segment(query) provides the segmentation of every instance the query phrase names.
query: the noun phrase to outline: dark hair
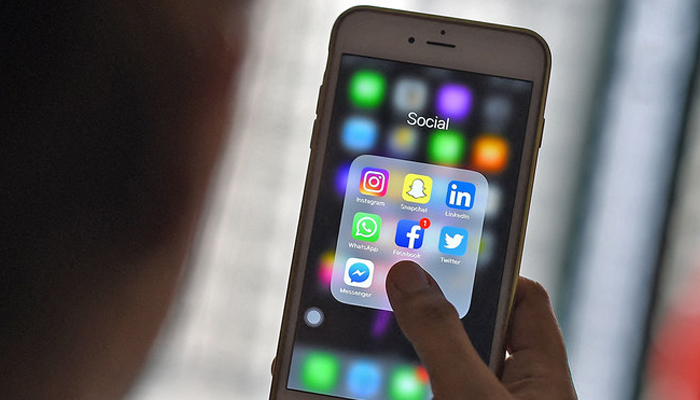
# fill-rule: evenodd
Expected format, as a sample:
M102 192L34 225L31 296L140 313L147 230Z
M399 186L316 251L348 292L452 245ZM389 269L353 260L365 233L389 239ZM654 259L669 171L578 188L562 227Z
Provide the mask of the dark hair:
M40 306L52 286L68 275L107 274L114 278L129 266L128 257L137 257L161 238L161 233L169 229L176 202L187 201L180 174L184 173L173 147L181 138L172 134L180 123L188 88L188 64L161 57L154 49L174 49L182 45L169 32L148 8L118 12L99 2L28 2L2 4L2 71L0 75L2 98L0 162L0 264L0 308L0 341L24 334L17 327L31 319L33 307Z
M15 250L6 255L20 263L47 251L51 257L66 250L88 249L107 244L111 247L124 245L132 250L162 227L170 210L169 205L178 194L177 179L168 176L177 162L168 150L169 134L176 126L186 88L186 67L161 64L144 56L149 46L135 46L136 38L124 35L117 25L125 22L107 19L97 6L84 6L77 10L41 2L40 6L15 7L5 24L11 32L4 36L2 86L5 105L2 120L2 206L3 234ZM151 39L165 46L172 45L166 37Z

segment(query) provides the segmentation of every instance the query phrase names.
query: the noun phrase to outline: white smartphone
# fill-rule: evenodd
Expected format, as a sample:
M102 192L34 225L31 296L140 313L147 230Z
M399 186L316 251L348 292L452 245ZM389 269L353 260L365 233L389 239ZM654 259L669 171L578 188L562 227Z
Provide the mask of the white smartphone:
M318 102L307 179L285 307L270 398L289 400L336 398L375 400L422 400L431 398L428 376L394 320L384 287L388 270L399 260L414 260L433 276L457 311L470 338L484 361L498 374L504 357L504 337L523 245L531 189L544 120L543 112L550 67L549 48L539 35L523 29L373 7L354 7L340 16L333 28L326 71Z

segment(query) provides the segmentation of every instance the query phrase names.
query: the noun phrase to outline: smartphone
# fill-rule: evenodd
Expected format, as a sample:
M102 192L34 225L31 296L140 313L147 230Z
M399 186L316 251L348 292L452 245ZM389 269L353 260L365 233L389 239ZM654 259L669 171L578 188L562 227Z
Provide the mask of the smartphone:
M504 358L504 336L521 257L533 177L544 124L543 112L550 67L549 49L539 34L523 29L373 7L355 7L342 14L335 23L311 141L311 153L271 391L270 399L305 399L422 400L431 398L428 376L395 321L384 289L388 270L399 260L414 260L433 276L457 311L470 338L484 362L497 373Z

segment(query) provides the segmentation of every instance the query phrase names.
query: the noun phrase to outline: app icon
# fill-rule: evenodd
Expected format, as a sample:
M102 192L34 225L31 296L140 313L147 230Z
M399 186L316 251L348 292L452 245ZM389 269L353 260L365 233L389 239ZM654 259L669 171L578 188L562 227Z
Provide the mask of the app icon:
M304 388L309 391L323 393L328 393L336 387L338 381L340 370L340 364L338 359L332 354L325 352L310 352L303 360L301 368L301 381Z
M344 196L347 188L350 166L351 165L346 163L339 166L336 170L335 175L334 186L336 193L340 195L340 196Z
M318 264L317 271L317 279L319 284L324 288L328 288L331 282L335 258L335 254L333 250L328 250L321 254Z
M492 232L487 230L483 234L479 243L478 256L478 261L479 265L484 265L488 264L493 260L494 256L494 236Z
M405 201L425 204L429 202L432 188L432 180L429 176L414 174L407 174L404 180L402 195L402 197Z
M385 78L378 72L367 70L362 70L355 73L352 77L349 83L349 96L351 101L355 106L363 108L373 108L379 106L384 99L386 84Z
M419 368L404 366L399 366L392 373L389 382L389 398L392 400L424 400L427 396L427 374L421 372Z
M371 242L375 242L378 240L381 226L381 219L378 215L359 212L354 215L352 230L352 236L355 240L359 240Z
M408 112L410 111L419 112L423 110L426 104L428 95L428 88L426 84L423 80L412 78L403 78L398 81L395 87L393 97L393 104L395 109L400 112Z
M450 83L443 86L438 90L436 104L437 114L444 118L450 118L456 121L461 120L468 116L472 107L472 94L469 88L462 85Z
M472 165L474 169L486 173L500 173L506 166L508 161L509 149L508 142L502 137L495 135L485 135L478 138L474 141L472 153Z
M403 219L398 222L395 239L395 244L399 246L414 249L419 249L422 245L424 234L424 230L421 226L419 221L415 221L406 219Z
M344 281L346 285L364 288L370 287L373 279L374 269L374 263L370 260L355 258L349 258L347 261L344 276Z
M474 184L467 182L455 181L451 181L448 185L446 201L446 206L453 208L468 210L472 208L474 204L474 199L476 191L476 188Z
M495 184L489 184L487 202L485 212L485 217L488 219L492 219L499 216L502 202L502 191L499 185Z
M375 396L381 388L382 378L382 371L380 367L376 362L360 360L352 362L349 368L346 379L347 388L351 395L358 398L366 398Z
M376 144L377 134L378 131L376 122L372 119L364 117L349 117L343 125L341 137L343 145L349 152L365 152L373 148Z
M464 155L466 143L466 139L459 132L448 130L446 131L434 131L429 138L427 148L428 158L430 162L446 165L458 165L462 160Z
M508 97L498 95L489 97L486 101L483 110L483 122L485 126L496 131L503 131L507 126L510 121L510 119L512 112L512 105Z
M412 127L403 125L395 128L390 134L387 141L387 147L390 154L396 157L410 157L414 155L417 149L419 142L419 138L418 131Z
M384 196L387 190L389 174L386 170L367 167L362 170L359 188L360 192L365 195L378 196Z
M468 233L466 229L446 226L442 228L439 241L439 250L441 253L455 256L461 256L466 253L468 240Z

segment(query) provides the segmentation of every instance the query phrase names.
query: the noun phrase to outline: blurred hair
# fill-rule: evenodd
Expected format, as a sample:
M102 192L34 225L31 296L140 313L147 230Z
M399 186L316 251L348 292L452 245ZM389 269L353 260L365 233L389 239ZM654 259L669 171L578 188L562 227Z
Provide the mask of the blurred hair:
M0 151L0 301L0 346L13 346L12 337L32 343L28 335L40 335L44 316L37 312L53 289L78 290L96 276L104 282L127 275L132 261L170 238L167 234L183 221L178 215L193 199L191 183L194 167L182 159L193 135L190 118L197 99L203 96L202 71L212 54L221 51L221 33L207 31L206 17L197 13L211 12L220 2L192 2L144 1L108 2L89 1L9 1L0 5L2 64L0 87L2 99Z
M5 21L2 82L4 102L3 108L2 211L4 245L15 250L3 255L6 262L25 264L33 259L44 263L43 256L53 258L67 250L71 253L106 247L135 251L155 238L153 233L165 228L171 202L178 197L177 178L163 180L177 162L168 150L168 134L176 127L186 94L187 64L171 65L143 54L150 49L133 45L136 38L125 35L124 21L107 18L105 12L94 4L74 6L50 2L32 6L18 6L19 2L3 13ZM178 45L164 36L144 38L161 46ZM130 31L134 36L142 32Z

